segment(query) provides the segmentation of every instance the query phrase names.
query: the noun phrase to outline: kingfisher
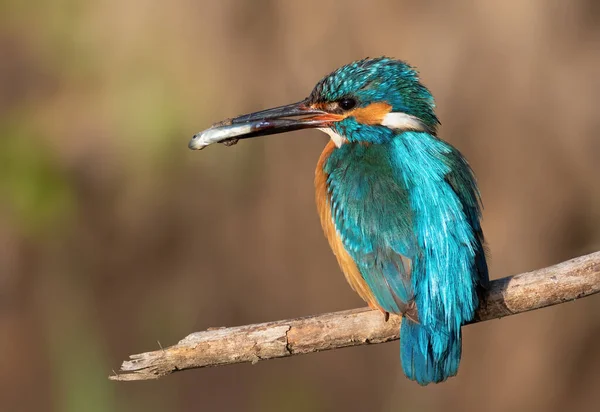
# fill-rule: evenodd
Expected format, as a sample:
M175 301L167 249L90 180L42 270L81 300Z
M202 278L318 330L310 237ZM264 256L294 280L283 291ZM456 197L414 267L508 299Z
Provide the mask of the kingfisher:
M482 294L489 282L484 240L481 225L481 200L474 173L464 157L456 148L437 137L438 122L433 95L421 82L417 71L405 62L386 57L360 59L337 69L318 82L308 97L302 101L225 120L194 136L188 145L190 149L201 149L213 143L233 144L242 139L316 127L331 137L317 163L315 174L316 204L324 232L349 285L371 308L380 310L387 320L390 313L402 316L400 331L400 359L405 376L423 385L441 382L457 374L461 356L461 326L473 320Z

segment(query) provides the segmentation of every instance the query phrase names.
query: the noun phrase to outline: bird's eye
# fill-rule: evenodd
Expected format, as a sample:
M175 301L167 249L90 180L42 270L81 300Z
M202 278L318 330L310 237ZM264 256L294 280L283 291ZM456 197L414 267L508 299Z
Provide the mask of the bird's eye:
M339 106L342 110L346 111L350 110L356 106L356 100L352 98L345 98L341 100L338 102Z

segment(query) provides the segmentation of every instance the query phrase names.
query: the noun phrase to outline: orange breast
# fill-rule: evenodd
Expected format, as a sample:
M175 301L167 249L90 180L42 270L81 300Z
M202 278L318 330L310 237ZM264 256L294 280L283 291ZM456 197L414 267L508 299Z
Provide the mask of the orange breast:
M374 296L362 276L355 262L346 250L336 229L335 224L332 218L330 200L327 184L328 175L324 172L324 166L327 159L336 148L335 144L330 140L320 156L316 169L315 177L316 203L322 227L334 254L349 284L370 307L379 309L383 312L386 312L379 307Z

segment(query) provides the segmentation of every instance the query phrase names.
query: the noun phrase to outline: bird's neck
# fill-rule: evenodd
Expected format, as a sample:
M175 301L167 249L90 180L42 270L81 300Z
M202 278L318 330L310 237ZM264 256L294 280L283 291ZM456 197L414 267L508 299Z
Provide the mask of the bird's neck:
M387 138L379 143L375 143L368 141L349 141L344 139L341 143L337 141L330 141L322 154L320 163L327 173L331 173L337 168L345 168L349 166L358 173L371 174L385 171L394 173L396 180L408 189L424 184L425 185L441 181L450 170L448 158L455 150L449 144L426 132L420 132L406 131L391 138Z

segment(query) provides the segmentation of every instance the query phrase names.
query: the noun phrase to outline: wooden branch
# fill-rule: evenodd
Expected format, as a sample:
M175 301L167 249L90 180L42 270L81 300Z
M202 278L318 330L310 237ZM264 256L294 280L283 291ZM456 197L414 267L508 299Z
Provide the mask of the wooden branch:
M261 360L284 357L351 346L388 342L399 338L400 316L391 316L387 323L379 311L362 308L295 319L226 328L212 328L206 331L193 333L172 347L130 356L130 360L123 362L120 373L116 373L109 379L121 381L155 379L181 370L246 362L256 363ZM546 268L492 281L473 323L503 317L570 301L600 292L600 251Z

